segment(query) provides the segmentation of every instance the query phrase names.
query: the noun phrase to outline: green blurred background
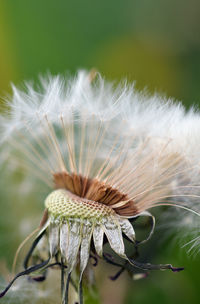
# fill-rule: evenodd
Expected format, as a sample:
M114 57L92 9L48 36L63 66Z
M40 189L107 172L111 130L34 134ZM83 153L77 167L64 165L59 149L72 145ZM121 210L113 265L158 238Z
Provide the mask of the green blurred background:
M200 71L200 0L99 0L69 0L0 0L0 93L2 97L11 92L10 82L20 85L25 80L37 80L38 74L75 72L81 68L90 69L94 67L111 80L119 80L124 77L131 81L136 81L136 88L141 89L146 88L152 93L156 91L164 93L168 96L182 101L187 107L193 104L198 105L200 101L199 91ZM165 263L169 262L179 266L186 266L185 271L177 274L169 272L152 273L146 280L134 281L124 275L116 282L111 282L99 275L100 296L103 303L133 303L137 304L150 303L200 303L199 291L200 283L199 275L200 271L200 262L198 256L188 256L185 249L180 250L180 246L169 241L161 242L162 234L158 231L150 246L143 250L146 261L160 262ZM0 185L1 194L0 223L0 260L6 259L9 267L17 245L37 223L42 209L42 204L29 195L25 185L20 186L26 195L25 203L20 201L20 195L9 193L9 187L4 180L5 175L1 174ZM87 303L98 303L97 300L88 298ZM17 299L8 303L19 303ZM42 301L37 303L47 303Z

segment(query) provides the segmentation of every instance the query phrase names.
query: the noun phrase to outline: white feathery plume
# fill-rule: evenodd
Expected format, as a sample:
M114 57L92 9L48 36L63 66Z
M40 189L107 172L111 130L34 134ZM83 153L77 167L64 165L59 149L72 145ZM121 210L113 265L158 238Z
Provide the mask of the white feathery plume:
M47 297L47 292L42 295L42 291L39 291L37 287L36 283L32 282L34 284L30 284L25 278L20 278L11 288L9 294L5 300L5 304L19 303L20 304L27 302L26 303L34 304L38 302L38 300L43 299ZM0 288L2 289L6 287L7 283L2 280L2 278L1 277L0 284Z
M47 185L50 193L45 202L46 209L36 241L47 233L49 237L49 258L44 267L55 257L60 256L63 279L67 276L66 285L68 286L71 273L79 260L80 266L80 283L92 249L90 245L93 239L95 251L99 256L103 255L104 234L114 252L140 269L166 269L179 270L169 265L143 265L128 258L125 253L123 238L124 233L134 244L135 234L130 219L140 216L151 216L153 228L155 223L149 211L153 207L166 205L179 207L195 214L199 221L200 210L199 197L200 190L199 181L199 137L200 121L199 114L192 109L187 113L181 104L156 95L152 96L135 91L134 86L124 85L116 86L103 80L100 75L94 80L94 74L80 71L74 79L65 79L59 76L42 79L39 87L35 89L28 83L24 92L13 87L13 98L8 104L8 113L1 117L1 139L2 151L9 150L9 162L13 161L20 169L24 168L28 179L36 188L35 181L39 181L38 186ZM63 289L63 303L67 303L67 296ZM82 290L80 285L80 300L82 296ZM198 234L194 241L198 244Z

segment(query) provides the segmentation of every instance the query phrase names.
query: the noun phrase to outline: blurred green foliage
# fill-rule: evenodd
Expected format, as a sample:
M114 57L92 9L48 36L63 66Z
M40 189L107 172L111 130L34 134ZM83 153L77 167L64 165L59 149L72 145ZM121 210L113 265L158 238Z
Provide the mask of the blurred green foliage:
M198 106L200 102L199 90L200 72L200 2L196 0L108 0L83 0L17 0L0 0L0 95L4 96L6 92L11 92L10 83L20 84L25 80L37 80L38 74L75 72L81 68L90 69L94 67L111 80L119 80L124 77L131 81L135 80L137 89L147 88L151 92L158 91L182 101L188 107L194 104ZM119 285L126 285L124 303L164 303L199 303L199 279L200 263L197 257L188 257L184 250L180 251L178 246L170 246L168 242L161 246L156 238L153 246L148 247L145 255L146 261L167 262L186 267L185 271L175 274L167 272L153 273L146 279L142 281L133 281L122 276L119 280ZM20 241L25 236L31 222L31 229L36 224L43 206L39 202L35 203L34 199L28 196L22 202L19 195L11 194L2 189L8 189L13 185L5 185L1 175L0 236L0 259L7 257L9 266L15 249ZM87 300L88 303L98 303L93 300Z

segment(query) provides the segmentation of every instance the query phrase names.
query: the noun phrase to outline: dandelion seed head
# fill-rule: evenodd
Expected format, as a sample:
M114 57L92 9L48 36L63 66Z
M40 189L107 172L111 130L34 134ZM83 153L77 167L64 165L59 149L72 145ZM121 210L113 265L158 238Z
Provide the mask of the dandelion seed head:
M187 113L181 104L157 95L151 96L144 92L138 93L132 85L125 84L116 86L107 82L98 74L96 79L90 80L94 77L85 71L80 71L76 77L67 79L58 76L41 78L38 88L29 83L26 84L26 90L22 91L13 87L13 99L8 103L10 112L3 116L0 128L1 132L2 156L0 161L11 163L11 158L14 167L24 171L24 175L33 187L34 191L47 187L49 195L44 196L45 212L39 228L40 231L33 244L37 244L44 234L49 241L45 248L50 257L37 267L48 267L53 259L60 259L60 266L66 277L66 287L74 269L79 268L80 285L92 251L100 257L104 257L103 248L105 237L114 252L137 267L144 269L170 269L174 271L182 270L182 268L173 268L170 264L158 266L133 262L125 255L124 234L134 245L136 237L131 220L141 216L150 216L152 220L152 230L148 240L153 232L155 221L149 210L159 206L178 206L199 215L199 152L196 144L200 123L199 115L193 108ZM6 160L4 147L10 153L10 158ZM191 246L200 244L198 235ZM181 225L188 226L186 222L182 221ZM170 217L166 220L170 222ZM31 253L27 256L31 258Z

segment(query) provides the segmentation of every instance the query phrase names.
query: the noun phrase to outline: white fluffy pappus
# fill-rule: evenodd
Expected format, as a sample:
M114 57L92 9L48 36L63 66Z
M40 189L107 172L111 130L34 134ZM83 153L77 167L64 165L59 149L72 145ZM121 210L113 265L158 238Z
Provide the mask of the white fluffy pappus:
M35 304L39 302L52 304L58 302L59 298L58 291L55 285L51 284L52 278L54 275L54 281L56 275L54 270L50 275L50 281L44 282L42 284L35 281L30 277L27 280L27 277L21 277L14 283L10 289L10 291L2 303L7 304L15 304L13 303L21 304L25 303L29 304ZM7 281L11 280L12 275L9 272L5 265L1 261L0 266L1 271L0 282L0 290L4 289L7 285ZM60 279L58 277L55 279Z
M17 281L16 281L14 285L12 286L8 295L4 300L4 304L10 304L17 303L21 304L26 303L34 304L38 302L38 300L47 298L47 292L43 292L42 290L39 290L36 282L33 282L33 284L30 284L30 281L27 280L27 278L21 278ZM0 288L2 289L6 287L7 284L1 277L0 282Z
M93 239L95 250L100 257L103 253L103 238L105 234L112 249L120 256L126 259L136 267L148 270L148 264L144 267L126 257L122 232L134 243L135 235L130 219L143 215L150 216L149 209L158 206L177 206L188 211L189 216L195 216L199 222L200 209L199 196L200 191L199 178L199 139L200 119L199 114L192 109L187 113L182 105L157 95L151 96L135 91L134 87L127 84L116 86L103 80L100 75L80 71L76 77L67 79L58 76L42 79L39 87L35 89L28 83L25 90L21 91L13 87L13 98L8 104L8 113L1 117L1 146L9 151L9 162L13 161L15 167L24 168L27 176L34 187L42 187L44 182L51 193L45 201L46 210L48 214L42 224L40 235L48 229L50 260L59 252L65 262L67 269L66 285L77 260L77 256L80 255L80 282L89 258L91 238ZM199 245L198 233L193 243ZM67 295L63 291L63 304ZM183 226L181 217L176 220ZM170 211L167 221L170 227ZM175 270L170 264L167 269ZM35 181L39 181L36 186Z
M182 105L174 102L158 95L152 96L135 91L134 87L126 84L115 87L110 83L105 82L99 74L97 81L91 82L91 75L84 71L80 71L76 77L67 80L59 76L42 78L41 83L36 90L28 82L25 90L21 91L13 86L13 97L11 101L7 101L8 110L1 118L1 155L4 163L8 155L11 163L31 169L32 174L27 177L31 180L36 175L50 186L52 181L52 174L65 170L93 178L98 178L102 176L102 180L107 181L112 178L111 170L121 173L117 177L121 184L127 185L128 191L130 191L130 179L135 186L134 176L139 171L140 175L153 174L157 180L163 173L158 164L167 172L171 170L170 175L174 171L175 175L169 181L167 173L163 185L173 188L180 184L179 177L192 180L191 186L199 183L199 145L200 115L192 109L187 113ZM143 190L147 191L149 186L142 184ZM184 171L176 171L179 165ZM112 186L119 186L112 181ZM172 158L176 164L170 163ZM142 168L138 165L141 160ZM155 163L151 163L152 158ZM133 196L129 194L129 198Z

